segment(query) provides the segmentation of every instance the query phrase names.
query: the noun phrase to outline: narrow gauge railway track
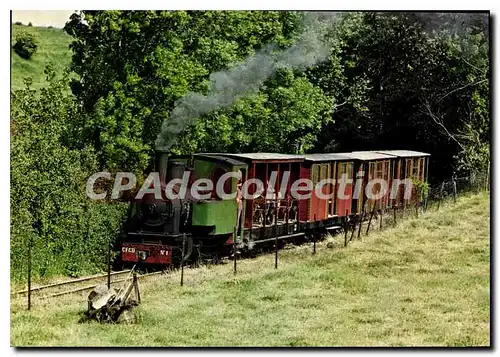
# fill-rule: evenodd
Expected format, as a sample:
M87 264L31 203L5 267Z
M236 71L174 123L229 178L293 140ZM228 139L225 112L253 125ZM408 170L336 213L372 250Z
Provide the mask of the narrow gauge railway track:
M82 292L91 290L99 285L107 283L108 274L102 274L59 282L33 287L31 289L32 296L43 299L51 298L69 294ZM110 275L110 285L115 285L120 283L124 283L127 279L131 277L131 270L123 270L125 271L112 272ZM155 271L155 272L143 274L137 274L138 279L153 275L164 273L166 271ZM10 295L19 296L26 296L28 293L28 289L18 291L14 292Z
M92 290L99 285L107 283L108 273L79 278L70 280L32 287L31 290L32 297L36 297L41 299L45 299ZM132 270L131 269L120 271L110 273L110 285L114 285L122 283L131 278ZM139 279L154 275L167 274L168 272L180 270L180 266L166 270L160 270L142 274L138 272L137 277ZM299 233L279 238L280 243L287 241L295 246L302 245L293 242L293 238L304 236L304 233ZM262 255L271 254L273 250L272 246L258 250L255 255ZM29 289L25 289L10 293L13 296L26 296ZM216 265L221 263L225 260L233 260L229 256L218 263L211 263L207 261L203 262L202 265ZM186 264L184 268L191 268L199 266L199 264ZM274 242L277 238L269 238L260 242ZM237 260L248 258L249 257L238 255ZM321 241L321 238L316 241Z

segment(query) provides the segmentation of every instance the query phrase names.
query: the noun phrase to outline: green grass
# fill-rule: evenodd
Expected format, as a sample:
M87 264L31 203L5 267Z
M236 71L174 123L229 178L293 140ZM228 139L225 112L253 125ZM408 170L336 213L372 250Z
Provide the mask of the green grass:
M46 76L44 73L45 66L51 61L57 74L61 74L63 70L70 65L72 53L69 47L72 38L61 29L56 28L32 27L12 24L12 32L11 45L14 45L16 36L20 32L25 32L33 34L37 40L38 46L37 51L31 59L27 60L22 58L11 49L11 90L24 89L24 78L29 77L33 78L32 88L35 89L46 86Z
M275 271L273 254L239 262L237 276L233 277L232 264L186 270L184 287L179 287L179 273L160 276L141 282L142 303L137 309L140 323L133 325L101 325L97 323L77 324L79 315L86 307L85 296L66 297L46 303L35 301L34 311L26 312L23 301L13 301L11 307L11 343L16 346L304 346L484 346L490 345L490 295L489 194L461 197L456 204L442 205L439 212L431 212L400 222L397 227L372 232L360 240L353 241L347 249L340 246L344 236L336 238L338 244L328 249L326 242L319 244L317 253L314 257L308 245L280 251L279 269Z

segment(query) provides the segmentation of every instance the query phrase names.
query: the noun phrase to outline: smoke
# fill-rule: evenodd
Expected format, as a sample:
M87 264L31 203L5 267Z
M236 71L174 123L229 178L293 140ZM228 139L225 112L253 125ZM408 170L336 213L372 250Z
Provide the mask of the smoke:
M489 14L486 12L454 12L440 13L436 12L432 13L416 13L409 13L409 17L414 19L422 24L425 30L431 33L438 34L447 34L453 36L461 36L466 35L469 28L474 27L482 32L488 39L489 29Z
M318 13L308 12L304 17L302 25L304 29L301 35L295 44L284 50L277 52L277 46L272 44L266 46L247 58L239 65L230 69L209 74L210 87L207 95L191 92L187 94L177 102L169 117L163 123L159 134L156 140L157 149L167 150L174 144L177 137L183 130L194 123L199 117L212 111L231 106L235 101L250 93L258 91L263 82L271 76L280 68L294 68L302 70L326 59L330 53L331 47L325 39L327 29L338 17L339 13L325 12Z

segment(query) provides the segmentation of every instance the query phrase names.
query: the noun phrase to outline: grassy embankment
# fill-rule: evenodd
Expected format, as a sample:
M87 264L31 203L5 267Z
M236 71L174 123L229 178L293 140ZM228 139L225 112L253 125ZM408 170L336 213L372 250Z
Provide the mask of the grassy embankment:
M335 238L339 241L334 248L326 248L326 241L320 244L316 255L312 256L310 245L281 251L278 271L274 269L273 254L239 262L237 277L233 277L232 264L185 271L185 287L180 287L178 272L141 283L142 303L137 309L140 321L135 325L101 325L97 323L78 324L79 313L86 308L85 296L69 296L43 304L37 300L33 311L25 312L25 301L13 301L11 316L11 343L16 346L328 346L421 346L425 345L454 346L490 345L490 227L489 194L461 197L457 203L443 205L438 213L434 211L400 222L396 227L374 232L355 241L346 249L341 246L342 237Z
M34 35L38 45L37 52L28 60L22 58L11 49L11 90L24 89L24 78L29 77L33 78L32 88L37 89L47 85L46 78L44 71L46 65L51 62L55 70L58 75L62 74L63 70L68 67L71 62L72 51L68 48L72 38L63 30L56 28L34 27L29 26L12 24L12 30L11 45L14 45L16 36L19 32L26 32Z

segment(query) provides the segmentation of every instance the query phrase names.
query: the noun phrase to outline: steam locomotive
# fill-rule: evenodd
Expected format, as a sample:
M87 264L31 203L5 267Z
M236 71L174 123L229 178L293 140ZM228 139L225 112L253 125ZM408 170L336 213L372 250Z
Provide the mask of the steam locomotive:
M373 179L385 180L390 185L396 180L427 181L430 154L405 150L377 151L295 155L275 153L204 153L181 156L169 156L167 152L157 150L155 169L159 173L162 193L167 189L178 194L182 189L181 182L187 183L186 194L171 199L164 196L160 199L147 195L131 202L126 223L120 241L122 263L161 266L175 265L186 259L201 259L218 260L224 256L250 253L266 246L315 237L341 229L343 222L359 219L362 212L375 209L379 211L420 199L419 194L414 187L410 197L405 197L400 187L395 196L391 196L389 191L377 198L369 198L364 191ZM310 179L314 185L325 179L339 180L341 176L349 178L341 194L338 183L324 185L321 192L313 191L308 199L297 199L292 193L293 182L302 179ZM195 181L201 179L209 180L215 184L205 190L203 200L192 196L191 189ZM241 197L241 186L253 179L258 179L265 184L260 194L256 186L248 185L249 197ZM223 183L223 192L235 198L221 199L216 191L216 184L224 175L228 178ZM352 193L361 189L362 194L357 196Z

